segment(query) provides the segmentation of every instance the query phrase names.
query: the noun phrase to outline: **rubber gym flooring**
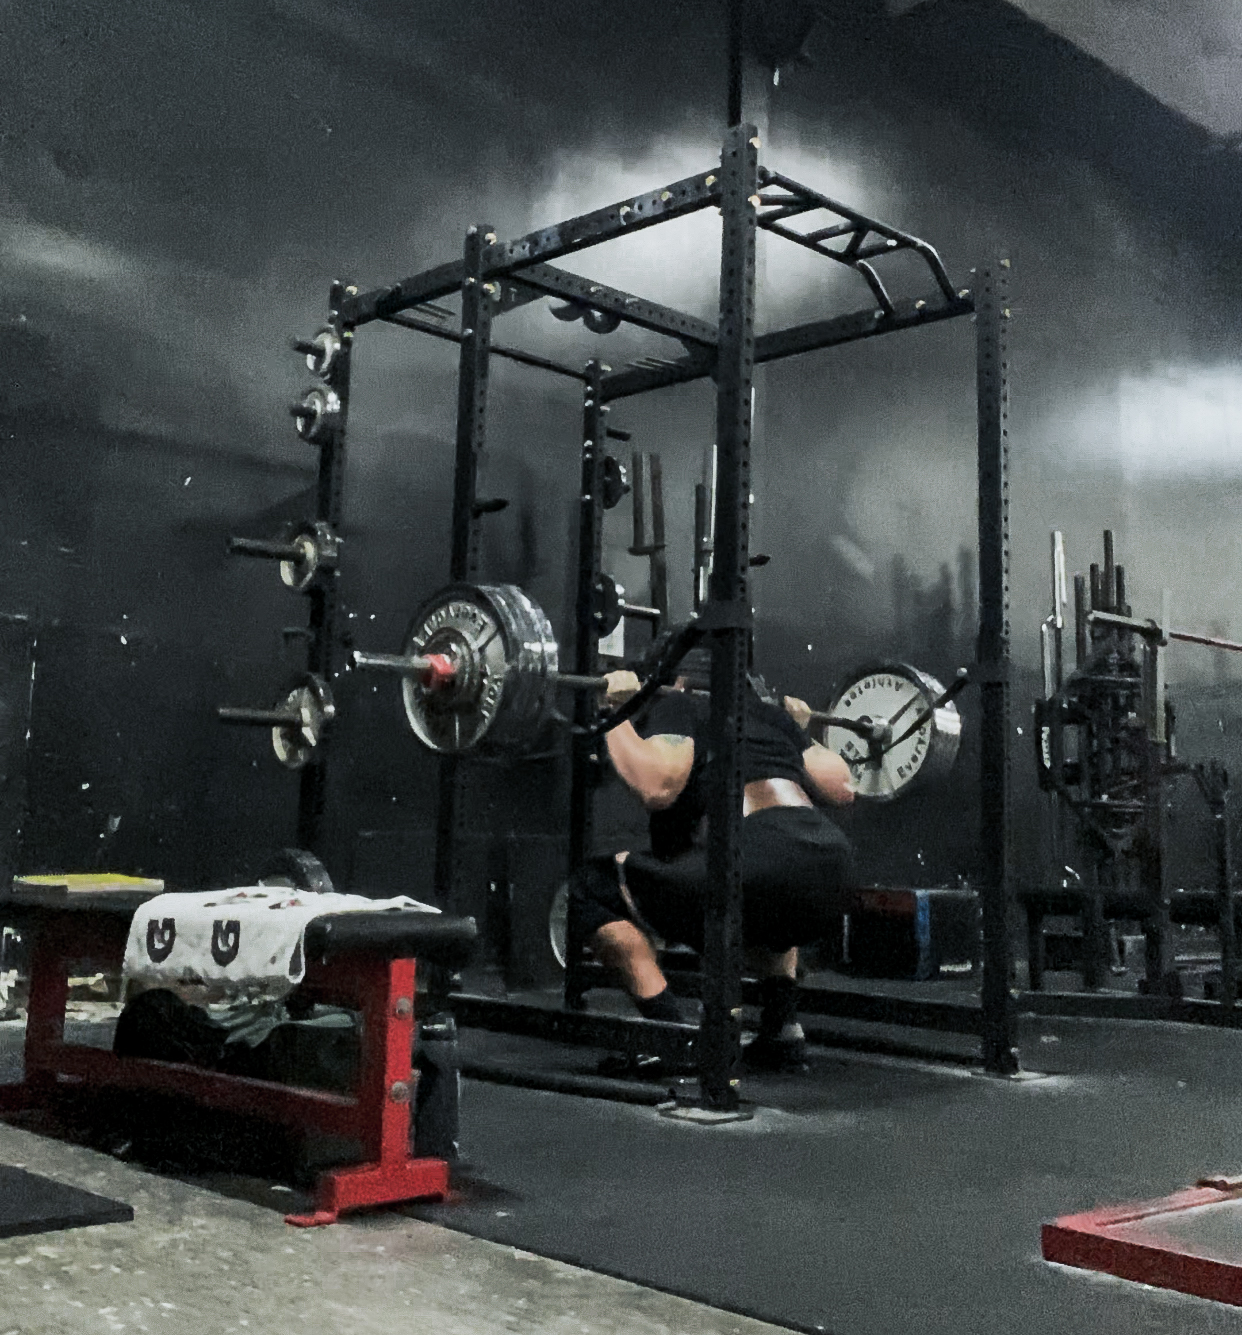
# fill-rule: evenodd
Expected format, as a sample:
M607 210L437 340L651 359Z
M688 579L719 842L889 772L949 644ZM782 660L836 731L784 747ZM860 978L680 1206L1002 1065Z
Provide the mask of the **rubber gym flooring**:
M1171 1335L1187 1331L1242 1331L1242 1310L1045 1263L1039 1255L1039 1225L1046 1219L1101 1203L1154 1197L1184 1187L1206 1172L1242 1168L1242 1141L1235 1124L1242 1034L1118 1022L1028 1020L1023 1028L1025 1063L1044 1077L1002 1082L964 1068L813 1049L810 1074L747 1081L757 1105L753 1121L711 1128L670 1121L649 1109L468 1081L463 1094L463 1151L470 1164L457 1201L416 1211L421 1217L801 1330L851 1335L1002 1333L1009 1335ZM513 1048L515 1040L468 1034L467 1048Z
M711 1128L670 1121L652 1109L467 1080L463 1089L463 1167L452 1201L406 1209L420 1219L799 1330L855 1335L916 1331L934 1335L1161 1335L1242 1331L1242 1310L1042 1262L1038 1228L1045 1219L1093 1206L1165 1195L1208 1173L1242 1170L1234 1085L1242 1068L1242 1034L1140 1023L1029 1019L1023 1025L1024 1066L1041 1077L999 1082L968 1068L814 1048L810 1074L747 1080L754 1120ZM591 1056L495 1035L466 1034L466 1053L583 1065ZM219 1191L273 1203L268 1183L201 1171L179 1175ZM17 1075L19 1032L4 1033L0 1080ZM297 1197L285 1192L278 1207L287 1210Z

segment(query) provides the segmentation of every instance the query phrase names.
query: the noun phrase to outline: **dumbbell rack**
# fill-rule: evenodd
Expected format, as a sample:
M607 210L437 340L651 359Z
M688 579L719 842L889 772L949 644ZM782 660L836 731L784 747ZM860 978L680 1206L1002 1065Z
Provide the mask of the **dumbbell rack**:
M1008 519L1005 335L1007 260L979 271L974 292L955 289L933 247L760 165L756 128L737 123L727 132L718 166L505 243L485 223L468 228L462 258L368 292L333 286L326 337L345 351L357 328L378 320L456 342L460 346L450 571L454 584L477 575L481 516L496 507L476 494L485 431L490 357L499 356L573 379L583 386L583 416L574 669L585 676L597 670L598 633L591 607L599 572L605 415L614 402L652 390L714 378L717 474L711 572L694 627L712 648L710 738L717 765L708 803L710 895L706 910L699 1059L701 1099L706 1108L728 1115L739 1105L735 1069L741 1034L741 889L739 848L747 650L752 618L748 593L751 387L753 365L971 314L975 318L978 403L980 618L976 680L982 693L980 880L984 931L981 1037L986 1067L1001 1074L1016 1071L1007 927ZM713 323L556 268L552 260L713 206L722 214L719 315ZM755 336L755 251L759 228L850 268L868 285L872 300L863 310ZM624 321L679 342L681 356L645 359L616 371L594 357L581 369L492 341L492 321L523 304L550 295L569 304L555 313L603 334ZM348 389L348 355L329 365L324 386L295 409L301 434L322 447L318 517L338 525ZM440 763L435 882L440 904L452 907L464 808L462 757L444 754ZM589 736L598 708L591 694L580 692L575 703L570 856L576 866L590 847L590 798L596 765ZM331 681L337 634L333 579L327 576L312 594L311 669ZM903 251L922 259L934 283L927 297L895 300L879 276L876 261ZM314 747L304 774L298 824L312 847L322 834L324 756ZM448 329L435 302L457 292L461 298L461 329ZM292 728L299 722L287 705L245 721ZM826 212L832 224L801 232L790 220Z

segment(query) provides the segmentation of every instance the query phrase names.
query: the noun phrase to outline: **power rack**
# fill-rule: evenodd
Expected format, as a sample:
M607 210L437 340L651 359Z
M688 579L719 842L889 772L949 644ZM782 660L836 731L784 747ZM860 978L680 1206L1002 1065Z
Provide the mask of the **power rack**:
M979 1032L985 1069L1003 1075L1017 1070L1010 974L1007 735L1009 688L1006 310L1007 260L977 269L973 290L955 289L934 247L760 164L756 127L738 123L726 134L719 164L671 184L505 242L485 223L467 229L462 258L365 293L335 283L330 293L329 332L339 346L323 374L331 411L316 412L314 439L321 449L317 518L339 525L352 340L359 328L379 320L460 344L450 580L463 583L478 575L480 520L490 507L476 492L485 433L490 360L497 356L573 379L584 387L574 672L598 671L598 633L591 600L601 561L602 483L609 404L641 393L711 377L716 389L717 494L713 568L698 622L712 645L710 734L719 763L708 805L711 890L706 911L699 1059L702 1104L720 1113L736 1109L741 1006L741 891L739 850L747 642L752 617L748 591L752 374L755 365L969 315L976 323L979 605L978 660L970 675L981 692L980 881L983 933L982 1009L947 1025ZM711 207L722 214L718 319L716 324L557 268L556 259ZM755 255L759 228L855 271L870 291L863 309L755 335ZM550 295L581 309L588 327L602 333L624 322L677 340L681 354L612 370L595 357L580 368L493 341L493 324L514 308ZM596 721L597 704L581 692L575 704L569 851L571 873L591 850L595 744L585 734ZM445 755L440 762L435 880L440 903L452 905L461 822L462 760ZM595 1029L588 1014L542 1016L507 1003L463 1009L463 1020L590 1041ZM321 744L302 777L299 837L313 849L322 839L325 750ZM340 629L331 592L312 602L310 656L325 675L336 661ZM884 258L904 251L920 257L930 277L930 290L913 298L893 298L879 271ZM447 329L426 306L460 293L461 328ZM915 1007L905 1021L938 1026L937 1007ZM600 1032L615 1040L616 1017L600 1017ZM827 993L813 1009L842 1013ZM643 1021L646 1043L657 1029L680 1030ZM301 431L311 414L296 407Z

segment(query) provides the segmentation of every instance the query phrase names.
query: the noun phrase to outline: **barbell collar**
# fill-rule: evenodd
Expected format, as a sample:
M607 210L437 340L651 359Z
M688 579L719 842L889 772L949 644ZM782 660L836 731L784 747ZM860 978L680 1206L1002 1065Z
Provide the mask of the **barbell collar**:
M260 709L255 708L220 706L217 710L217 716L220 722L265 727L301 727L304 721L301 713L296 713L286 710Z

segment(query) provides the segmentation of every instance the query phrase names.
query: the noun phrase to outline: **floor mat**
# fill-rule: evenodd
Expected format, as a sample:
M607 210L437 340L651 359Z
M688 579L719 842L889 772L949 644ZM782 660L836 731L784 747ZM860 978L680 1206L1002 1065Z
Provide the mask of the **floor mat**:
M14 1167L0 1165L0 1238L54 1231L97 1224L133 1221L134 1210L127 1204L96 1195Z
M745 1080L743 1090L754 1102L754 1120L713 1128L671 1121L653 1109L466 1080L462 1112L463 1167L453 1199L409 1208L416 1216L522 1250L560 1259L813 1335L957 1335L994 1330L1016 1335L1177 1335L1194 1328L1242 1333L1242 1314L1196 1299L1045 1263L1039 1253L1040 1224L1072 1207L1164 1191L1194 1178L1204 1164L1233 1165L1232 1079L1242 1035L1129 1033L1113 1025L1097 1046L1080 1040L1073 1027L1042 1022L1027 1044L1060 1072L1043 1079L1009 1082L958 1069L813 1050L808 1075ZM1102 1054L1120 1070L1100 1072Z

